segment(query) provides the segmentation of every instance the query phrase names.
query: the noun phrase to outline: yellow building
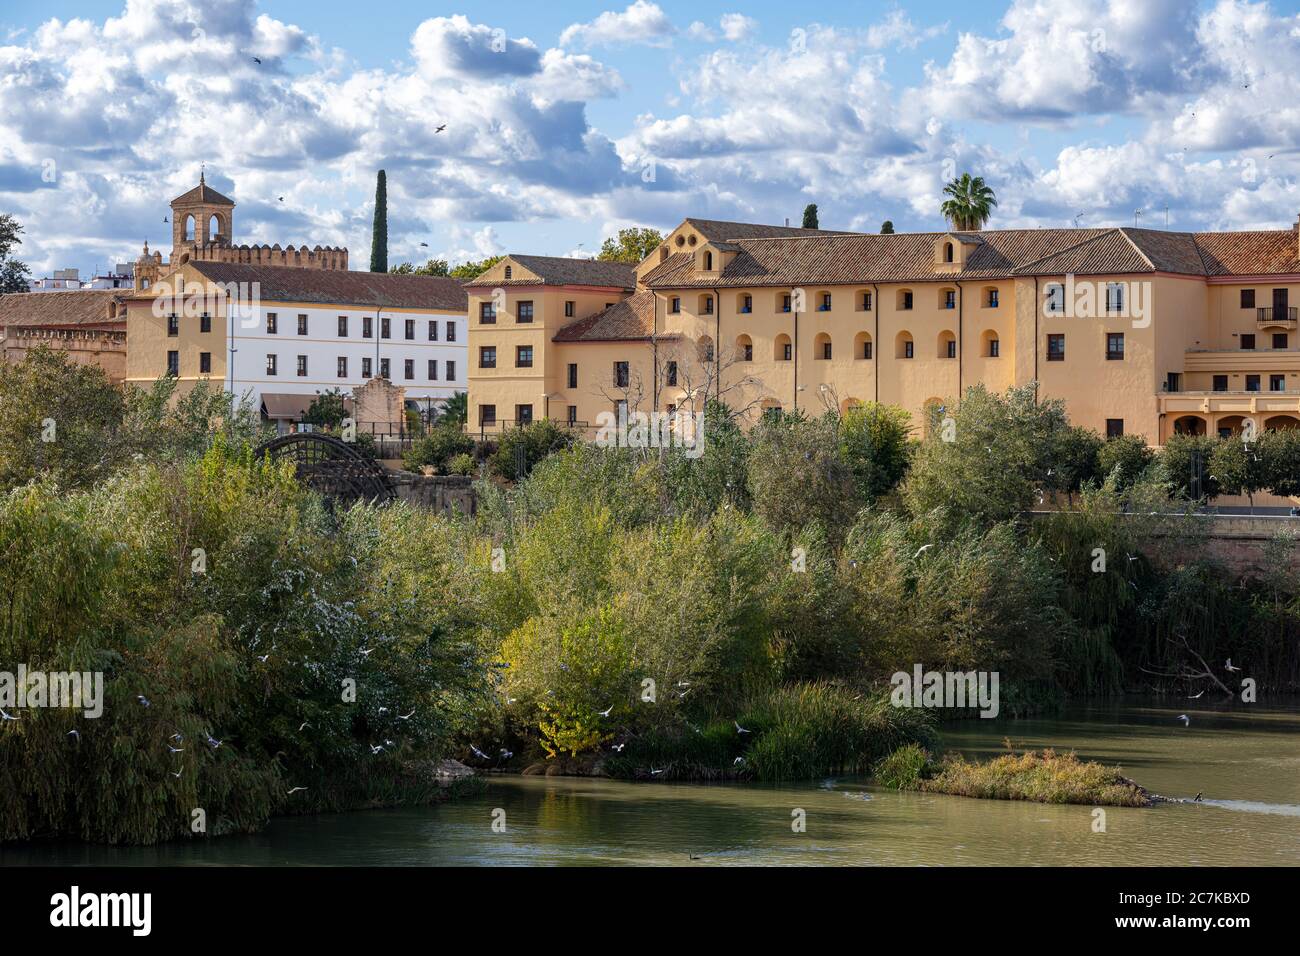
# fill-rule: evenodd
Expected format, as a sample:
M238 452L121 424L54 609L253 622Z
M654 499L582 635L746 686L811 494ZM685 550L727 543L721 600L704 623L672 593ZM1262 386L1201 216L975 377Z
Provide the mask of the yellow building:
M752 419L767 409L822 411L873 400L901 405L920 423L924 407L955 402L966 387L981 382L995 391L1037 380L1042 398L1063 398L1072 421L1108 435L1135 434L1159 444L1175 431L1234 433L1249 419L1256 428L1300 427L1300 342L1296 338L1296 304L1300 299L1300 236L1298 229L1194 234L1142 229L1050 229L874 235L842 233L687 219L636 270L624 289L616 281L591 289L615 264L511 255L469 286L471 428L489 430L542 415L588 428L602 411L698 410L705 398L718 398Z

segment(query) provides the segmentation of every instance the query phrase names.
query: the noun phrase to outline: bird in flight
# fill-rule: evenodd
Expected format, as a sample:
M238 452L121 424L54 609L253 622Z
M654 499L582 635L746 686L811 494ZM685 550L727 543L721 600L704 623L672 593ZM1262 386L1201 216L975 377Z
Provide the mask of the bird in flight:
M258 57L254 56L252 58L253 62L261 66L262 62Z
M737 730L738 734L747 734L751 732L747 729L742 727L737 721L733 721Z
M297 792L307 790L308 788L300 786L293 788L287 792L287 795L292 795Z
M171 753L177 753L184 752L184 748L178 748L172 747L169 743L168 748Z
M284 198L285 197L282 196L278 197L278 201L282 203L283 201L284 203Z
M428 248L428 244L425 242L421 242L419 245L422 247Z
M15 721L20 719L9 714L0 707L0 720L9 721Z
M309 722L304 721L297 730L300 732L310 726Z
M446 128L446 124L442 124L437 126L435 130L435 134L443 132Z
M1199 697L1204 695L1205 691L1204 688L1201 692L1196 695L1191 695L1186 699L1198 699Z
M397 715L399 719L405 720L409 720L415 712L415 708L412 711L405 715Z
M1185 714L1181 714L1176 719L1183 721L1185 726L1190 726L1190 717Z
M621 752L625 747L627 743L619 743L621 744L612 745L612 749L616 752Z
M1228 658L1225 663L1225 669L1230 672L1239 672L1241 668L1233 666L1230 658Z
M920 554L929 549L933 545L927 544L920 547L914 555L913 559L917 558Z
M207 742L211 748L215 750L221 746L222 741L218 740L214 738L210 735L208 735Z
M471 749L474 755L482 759L490 759L487 755L471 743Z
M79 739L80 735L78 730L74 729L68 732L67 736L71 736Z
M170 774L174 777L179 779L183 772L183 768L177 772Z
M657 770L652 768L649 772L652 775L656 775L661 774L665 771L662 769Z
M137 700L142 706L146 707L150 707L150 702L147 698L142 695L137 695Z
M604 711L598 712L599 716L605 717L609 717L614 705L612 705Z

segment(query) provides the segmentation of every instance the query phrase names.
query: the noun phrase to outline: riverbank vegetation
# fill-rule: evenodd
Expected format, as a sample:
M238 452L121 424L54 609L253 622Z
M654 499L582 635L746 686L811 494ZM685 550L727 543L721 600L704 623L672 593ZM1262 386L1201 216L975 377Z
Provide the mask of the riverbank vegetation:
M834 772L865 772L907 743L936 752L934 712L888 706L887 681L896 670L997 671L1004 716L1083 696L1130 690L1194 693L1211 685L1183 675L1189 657L1243 662L1262 690L1297 687L1300 599L1288 565L1295 543L1278 539L1277 573L1246 582L1211 563L1176 514L1186 490L1169 468L1187 449L1173 442L1162 456L1070 426L1062 407L1021 388L999 396L977 388L915 438L901 410L872 405L837 414L773 418L743 432L723 405L707 408L703 454L690 458L680 449L595 448L540 422L503 440L481 469L474 517L438 515L401 504L332 510L284 469L252 455L261 430L248 409L203 388L175 401L166 380L150 391L110 387L99 371L38 350L26 362L0 368L0 587L10 599L0 618L0 659L42 669L105 672L105 716L89 719L69 710L27 709L0 725L0 840L54 833L118 843L193 836L193 810L203 808L208 833L256 830L270 815L427 798L427 780L411 770L453 756L479 769L544 762L636 778L807 779ZM1043 495L1065 496L1072 510L1025 518ZM464 454L449 437L440 468ZM58 428L54 442L41 438L50 417Z

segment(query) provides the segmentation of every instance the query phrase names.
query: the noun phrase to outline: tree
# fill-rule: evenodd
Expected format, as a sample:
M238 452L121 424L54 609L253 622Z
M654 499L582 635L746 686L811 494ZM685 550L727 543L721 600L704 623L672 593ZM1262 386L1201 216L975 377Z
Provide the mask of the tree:
M393 267L389 270L391 274L406 275L419 275L441 277L446 277L450 275L449 263L442 259L429 259L424 266L415 266L409 262L405 262Z
M343 393L338 389L329 389L322 393L317 394L303 415L302 422L331 429L337 429L347 415Z
M1269 486L1269 476L1257 443L1246 443L1238 435L1218 440L1211 454L1210 467L1215 480L1225 494L1247 495L1253 514L1253 495Z
M993 190L986 185L982 177L973 177L968 173L963 174L945 186L943 192L951 198L943 202L941 210L955 230L979 230L987 223L993 210L998 204Z
M852 407L845 412L840 423L839 432L840 451L851 469L860 494L865 501L873 502L892 490L904 478L910 459L910 415L901 407L874 403Z
M1069 426L1059 431L1053 438L1047 464L1047 469L1042 476L1045 487L1055 492L1065 492L1072 503L1074 494L1080 492L1085 484L1100 480L1098 460L1104 441L1095 431L1079 426Z
M894 234L895 230L892 220L885 220L882 224L880 230L880 234Z
M1116 476L1116 487L1121 490L1127 489L1137 482L1154 458L1154 453L1141 437L1133 435L1122 435L1105 440L1098 453L1098 464L1102 477Z
M387 212L386 189L386 173L381 168L377 175L374 215L372 233L372 243L370 272L387 272Z
M810 420L798 415L766 417L755 427L748 464L748 484L755 512L777 533L795 534L815 521L828 537L838 541L852 524L861 503L851 468L839 454L831 421L826 417Z
M441 403L441 418L459 425L464 425L468 418L468 393L461 390Z
M806 229L819 229L818 206L814 203L810 203L805 208L803 214L802 226Z
M449 273L450 277L464 281L469 281L478 277L503 259L504 255L497 255L488 257L480 261L468 261L452 268Z
M30 288L28 282L30 271L25 264L15 259L10 258L9 254L13 246L22 244L18 236L23 227L9 214L0 214L0 295L9 293L28 292Z
M663 238L659 231L651 228L632 227L619 230L617 237L606 238L597 256L598 260L623 262L637 265L658 248Z

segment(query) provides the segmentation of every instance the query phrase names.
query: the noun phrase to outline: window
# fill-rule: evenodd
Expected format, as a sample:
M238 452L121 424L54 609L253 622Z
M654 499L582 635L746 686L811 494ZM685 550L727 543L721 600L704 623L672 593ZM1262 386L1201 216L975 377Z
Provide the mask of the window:
M504 278L508 280L512 278L512 265L506 265L504 272Z
M205 312L200 315L200 332L206 333L211 332L211 315Z
M822 343L822 354L821 358L824 360L831 360L832 356L832 342L828 340Z
M873 344L870 340L863 343L863 353L862 357L864 360L868 360L872 359L872 352Z
M782 294L782 305L780 311L784 313L788 313L792 311L792 296L789 294Z
M361 375L363 379L370 379L372 376L372 359L367 357L363 357Z
M308 334L308 316L305 314L298 314L297 319L297 334L304 336Z
M863 292L862 309L865 311L872 311L872 292Z
M1108 313L1118 313L1123 311L1124 307L1124 300L1123 295L1124 287L1118 283L1108 283L1106 289L1106 309Z
M1048 284L1045 290L1045 296L1044 313L1051 315L1064 313L1065 295L1064 286L1058 283Z
M337 333L339 337L348 337L349 333L348 322L348 316L344 315L337 316L338 329Z
M1224 374L1217 374L1213 376L1213 391L1220 392L1228 391L1228 375Z
M494 324L496 321L496 313L494 305L491 301L480 302L480 324Z
M1244 350L1254 350L1256 346L1255 335L1253 334L1242 334L1240 337L1240 348Z
M911 310L913 307L913 293L910 291L904 291L901 295L900 310Z
M446 381L454 381L456 377L456 364L454 360L447 360L446 362L445 369Z
M999 357L1000 353L1000 341L996 338L990 338L988 344L988 357Z
M569 405L567 408L567 424L571 427L577 424L577 406Z
M712 340L706 337L700 341L701 360L707 363L714 361L714 346Z
M955 290L944 290L943 296L942 309L949 310L955 309L956 305L956 294Z
M406 319L404 322L404 336L405 340L415 340L415 320L411 319Z
M1251 309L1255 308L1255 289L1242 289L1240 292L1240 307L1244 309Z
M391 339L391 319L387 317L383 317L380 321L380 337L383 339Z
M1175 393L1181 391L1181 373L1172 372L1168 372L1166 377L1165 390L1168 392Z
M577 388L578 384L578 367L576 363L569 363L567 366L567 387L571 389Z
M438 361L432 359L427 361L427 379L430 381L436 381L438 377Z
M176 337L179 333L179 325L178 316L174 313L168 315L167 320L167 335L170 337Z
M713 256L712 252L706 250L704 253L704 271L713 271Z
M951 264L954 260L954 245L950 242L946 242L944 246L944 261Z
M414 373L414 359L404 359L404 380L413 380L415 376Z
M451 343L456 341L456 324L452 321L446 321L446 342Z
M990 288L987 295L986 304L988 308L999 308L999 290L995 288Z
M531 424L533 420L533 406L530 404L520 404L516 406L516 420L518 424L523 425Z
M362 321L362 338L373 338L373 319L369 316L363 316Z
M480 368L490 369L496 367L496 348L492 346L484 346L480 348L480 360L479 364Z
M710 315L713 313L713 300L712 296L706 296L702 299L701 306L701 310L703 314Z
M438 341L438 322L435 320L429 320L427 324L427 331L428 341L434 342Z
M666 384L669 386L677 386L677 365L676 361L668 361L666 368Z
M516 319L517 323L532 323L534 316L534 309L532 301L521 301L517 303L516 312Z
M1245 377L1246 392L1256 392L1260 391L1261 379L1259 374L1247 374Z
M299 377L306 377L308 369L307 355L297 355L296 372Z
M957 344L954 338L953 340L948 340L945 344L945 358L952 359L956 358L957 352Z
M176 350L170 350L167 354L167 373L169 376L176 377L179 375L179 352Z
M387 358L382 358L379 362L379 377L390 380L390 360Z
M348 360L346 356L341 356L337 358L337 371L336 373L338 378L347 378L348 372Z
M1123 360L1124 356L1124 333L1106 333L1106 357L1107 361Z
M488 426L495 425L496 421L496 410L495 405L479 405L479 421L481 426Z
M533 365L533 346L529 345L517 346L516 353L516 367L521 368L531 368Z
M680 297L673 296L670 300L669 314L679 314L681 310L681 302Z
M1281 374L1272 374L1270 377L1270 391L1278 392L1285 391L1285 375Z
M914 342L910 339L903 342L903 359L914 359Z
M627 361L614 362L613 371L613 383L615 387L624 388L628 387L629 383L629 365Z
M831 311L832 307L832 293L822 293L818 311L824 312Z
M743 355L743 360L747 362L752 362L753 358L753 346L751 342L747 342L742 345Z
M267 313L266 318L266 330L267 334L277 334L277 313Z
M1108 418L1106 421L1106 434L1107 438L1115 438L1122 437L1124 433L1124 424L1123 419L1118 419Z
M565 317L573 317L575 314L575 302L571 300L566 300L564 304L564 313Z
M1046 357L1048 361L1064 361L1065 355L1065 334L1056 333L1047 335L1047 355Z
M1284 349L1288 348L1288 337L1287 333L1274 333L1272 337L1272 347L1275 349Z
M274 354L267 354L266 371L266 375L271 376L276 376L278 373L278 356Z
M747 294L741 297L741 305L739 311L743 314L748 314L752 313L752 296Z
M786 341L782 346L782 361L792 361L792 343Z

